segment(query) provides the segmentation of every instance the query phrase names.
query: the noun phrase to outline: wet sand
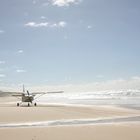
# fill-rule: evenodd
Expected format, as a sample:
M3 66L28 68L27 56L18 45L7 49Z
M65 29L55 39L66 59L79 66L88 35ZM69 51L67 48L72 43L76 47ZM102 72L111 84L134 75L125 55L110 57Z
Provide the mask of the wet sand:
M74 126L66 127L58 127L40 128L33 128L9 129L0 129L0 138L3 140L139 140L140 138L140 134L139 132L140 128L140 124L127 124L123 125L119 124L120 125L102 125L88 126L84 126L72 127Z
M94 140L92 139L99 140L140 140L140 134L139 132L140 128L140 124L139 119L135 121L135 117L134 117L131 123L126 121L125 123L121 122L116 123L112 123L88 124L75 125L71 124L63 125L46 126L26 127L15 127L11 128L9 127L3 128L5 127L0 127L0 139L5 140L42 140ZM120 117L140 116L140 111L138 110L127 109L108 106L77 107L72 106L54 105L42 105L35 107L25 107L27 106L18 107L14 104L7 104L7 101L6 104L0 105L0 124L2 125L16 123L14 124L23 123L35 122L52 121L62 121L85 119L83 120L94 119L101 120L103 119Z
M52 120L69 119L87 119L98 118L124 116L130 116L139 115L139 111L135 110L124 109L113 107L100 107L96 106L90 107L75 107L69 106L45 105L47 106L29 107L25 107L27 106L21 107L11 106L4 107L0 107L0 123L7 123L22 122L26 122L43 121Z

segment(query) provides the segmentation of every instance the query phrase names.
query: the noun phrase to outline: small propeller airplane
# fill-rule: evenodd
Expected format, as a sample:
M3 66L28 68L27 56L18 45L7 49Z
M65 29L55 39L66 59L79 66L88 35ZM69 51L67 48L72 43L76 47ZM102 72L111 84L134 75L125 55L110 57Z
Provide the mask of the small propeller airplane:
M42 96L46 94L62 93L65 91L61 91L49 92L41 92L43 93L39 92L29 93L29 91L27 90L25 90L24 84L23 86L23 91L21 92L5 92L6 94L11 95L18 98L19 100L19 96L21 101L22 102L18 102L17 105L18 106L20 106L23 102L27 102L29 107L32 103L33 105L33 101L34 102L34 106L37 106L37 103L35 102L34 101ZM35 98L36 95L40 95L38 96Z

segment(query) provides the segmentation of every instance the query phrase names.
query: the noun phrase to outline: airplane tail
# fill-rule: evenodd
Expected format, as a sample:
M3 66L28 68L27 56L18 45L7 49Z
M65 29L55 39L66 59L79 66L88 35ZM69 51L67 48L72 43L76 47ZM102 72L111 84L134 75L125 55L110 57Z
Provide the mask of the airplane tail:
M25 87L23 83L23 93L26 94L25 91ZM27 90L28 97L30 95L29 91Z
M23 83L23 93L25 93L25 88Z

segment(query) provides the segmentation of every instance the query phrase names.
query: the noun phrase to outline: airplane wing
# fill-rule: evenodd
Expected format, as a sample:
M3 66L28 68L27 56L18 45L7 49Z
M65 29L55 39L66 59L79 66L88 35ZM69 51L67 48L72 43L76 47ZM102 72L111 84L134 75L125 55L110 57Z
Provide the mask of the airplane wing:
M17 97L22 96L22 92L6 92L0 91L0 97L13 96L17 96L15 97L19 96Z
M52 92L48 92L45 94L51 94L60 93L64 93L64 91L54 91Z
M40 96L38 96L33 100L35 100L46 94L52 94L63 93L65 91L55 91L51 92L40 92L32 93L32 95L35 95L33 96L38 95Z
M30 94L35 95L42 94L40 95L45 94L54 94L59 93L63 93L65 91L54 91L50 92L34 92Z

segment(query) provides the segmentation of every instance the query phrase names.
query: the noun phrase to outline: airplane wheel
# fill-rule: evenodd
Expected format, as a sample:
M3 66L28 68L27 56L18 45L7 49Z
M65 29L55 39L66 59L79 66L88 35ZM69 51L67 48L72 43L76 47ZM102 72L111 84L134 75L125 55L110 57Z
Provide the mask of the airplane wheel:
M28 104L28 108L30 106L29 102Z
M17 103L17 106L19 106L19 103Z
M37 106L36 102L35 104L34 102L34 106Z

